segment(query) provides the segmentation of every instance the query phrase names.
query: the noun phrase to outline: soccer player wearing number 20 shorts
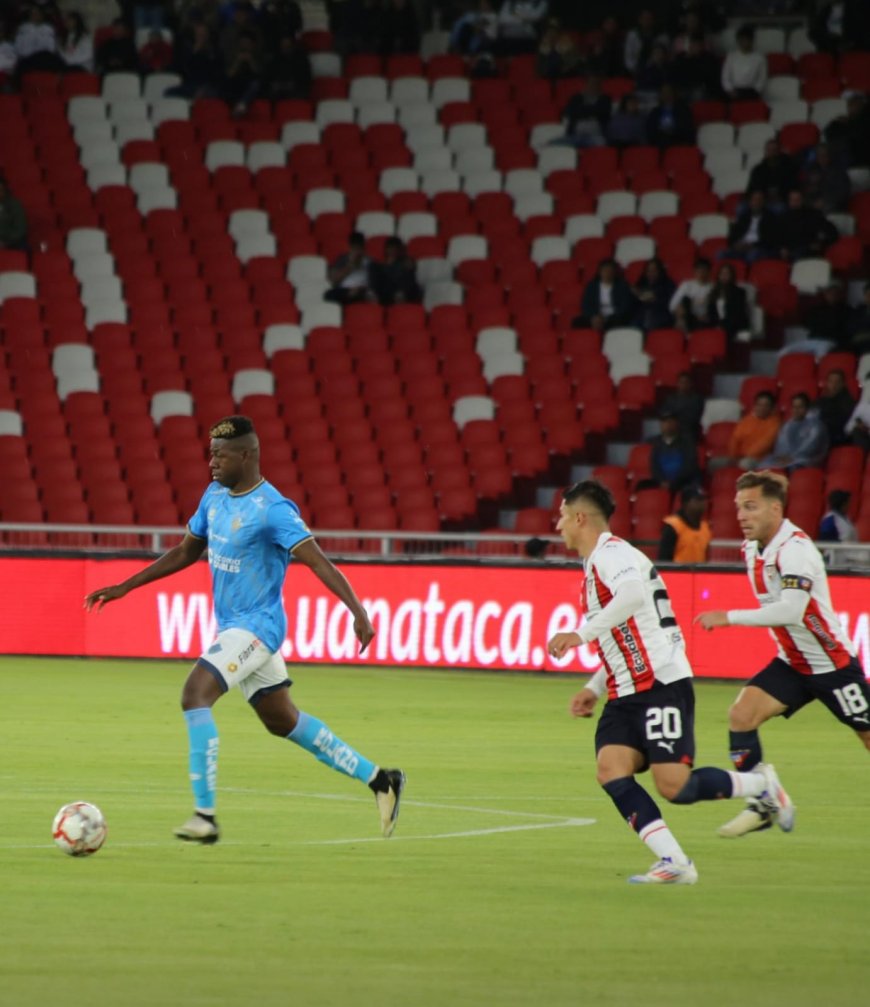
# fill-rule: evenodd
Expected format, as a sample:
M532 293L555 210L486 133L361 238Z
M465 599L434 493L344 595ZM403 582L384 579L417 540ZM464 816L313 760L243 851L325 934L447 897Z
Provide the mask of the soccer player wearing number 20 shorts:
M706 630L733 625L768 627L777 646L777 656L745 685L729 713L731 759L739 770L751 770L762 762L762 750L758 730L762 723L779 715L789 717L817 698L843 723L852 728L870 751L870 687L851 643L833 611L823 559L810 537L784 517L788 488L787 477L767 470L743 474L737 481L736 505L738 522L745 537L744 552L750 583L760 605L759 609L704 612L695 619ZM771 827L776 814L747 795L747 808L718 831L723 837L733 838Z
M594 641L604 666L572 700L573 715L590 717L600 695L607 690L607 701L596 729L597 779L622 815L657 859L647 873L629 877L631 883L694 884L699 874L664 821L656 802L634 777L649 768L660 795L676 805L730 797L752 798L784 820L792 807L772 767L759 765L751 772L728 771L711 767L694 769L694 698L691 669L685 651L683 636L672 611L666 586L648 557L610 532L608 522L615 508L610 491L593 480L572 486L564 495L557 527L568 549L576 550L583 560L585 578L581 596L586 620L575 632L558 633L547 643L550 655L561 658L569 648Z

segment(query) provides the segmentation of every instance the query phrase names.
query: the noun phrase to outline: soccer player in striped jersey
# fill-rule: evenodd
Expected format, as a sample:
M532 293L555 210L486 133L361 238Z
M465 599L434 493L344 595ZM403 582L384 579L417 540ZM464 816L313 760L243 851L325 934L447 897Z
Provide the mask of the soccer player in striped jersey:
M699 873L668 828L655 801L634 777L649 768L659 794L676 805L730 797L751 797L785 821L792 806L772 767L759 765L751 772L738 772L709 767L694 769L694 698L691 667L686 656L683 636L672 610L666 586L647 556L610 532L608 522L616 507L607 488L594 481L583 481L570 488L564 495L557 527L567 547L583 558L584 578L581 596L585 620L574 632L557 633L548 643L549 654L561 658L569 648L595 642L604 666L572 700L572 715L588 718L605 690L608 698L596 728L597 779L620 812L657 859L648 872L628 879L633 883L694 884Z
M289 697L290 680L280 651L288 628L281 590L290 560L305 564L350 611L361 652L375 636L369 618L347 579L321 551L295 505L260 475L259 442L250 418L230 415L210 429L210 466L212 480L190 522L183 541L125 582L91 592L84 601L88 611L125 596L130 591L193 565L206 550L213 578L217 639L195 663L182 690L182 707L189 735L189 763L195 813L174 832L179 839L204 844L217 842L220 834L215 815L219 738L211 707L230 689L237 686L270 733L289 740L335 770L368 784L375 797L385 837L395 828L405 777L401 770L381 768L333 734L319 718L299 710Z
M706 631L733 625L767 627L777 646L777 656L745 685L729 713L731 759L740 771L751 770L763 761L758 728L776 715L789 717L817 698L843 723L854 730L866 748L870 751L870 687L855 651L833 610L824 562L810 536L784 517L788 488L787 477L767 470L743 474L736 482L737 518L745 538L743 549L751 586L761 607L747 610L708 611L695 618ZM749 798L746 809L718 830L723 837L733 838L771 827L775 816L770 809Z

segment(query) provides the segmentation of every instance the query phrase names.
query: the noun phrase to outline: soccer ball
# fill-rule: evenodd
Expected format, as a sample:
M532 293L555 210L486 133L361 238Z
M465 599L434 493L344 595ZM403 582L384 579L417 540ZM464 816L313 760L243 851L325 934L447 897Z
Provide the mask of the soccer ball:
M95 805L80 801L68 804L62 807L55 816L52 827L52 835L55 843L63 852L71 856L87 856L97 852L103 844L107 834L107 825L102 813Z

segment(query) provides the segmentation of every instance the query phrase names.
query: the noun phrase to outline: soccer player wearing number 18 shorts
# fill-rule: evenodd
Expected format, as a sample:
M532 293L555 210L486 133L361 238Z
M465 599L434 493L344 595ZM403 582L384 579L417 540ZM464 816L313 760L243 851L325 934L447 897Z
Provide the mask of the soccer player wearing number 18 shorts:
M685 651L683 636L672 611L666 586L647 556L610 532L608 522L616 507L608 490L593 480L573 485L564 495L557 528L569 549L576 550L583 560L585 580L581 595L586 621L574 632L557 633L547 644L551 656L562 657L570 647L595 642L604 666L572 700L573 715L590 717L600 695L607 690L607 701L596 729L597 779L627 822L658 859L647 873L630 877L631 883L694 884L699 875L664 821L657 804L634 777L649 768L659 793L671 803L684 804L729 797L751 797L785 823L792 807L772 767L759 765L751 772L737 772L708 767L694 770L694 699L691 669Z
M870 687L852 644L844 632L833 609L823 559L810 537L784 516L788 487L787 477L767 470L743 474L736 482L737 517L746 541L743 547L750 583L760 605L758 609L704 612L696 620L707 630L733 625L768 627L777 646L777 656L747 683L729 712L731 759L739 770L751 770L762 762L762 750L757 728L769 719L781 715L788 718L814 699L818 699L843 723L852 728L870 751ZM718 830L723 837L733 838L771 827L775 816L770 809L749 798L746 809Z

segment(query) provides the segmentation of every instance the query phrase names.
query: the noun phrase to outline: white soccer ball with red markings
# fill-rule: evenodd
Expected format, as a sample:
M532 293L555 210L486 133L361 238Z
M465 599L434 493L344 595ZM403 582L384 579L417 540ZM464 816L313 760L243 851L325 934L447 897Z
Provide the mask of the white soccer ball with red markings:
M104 843L107 833L107 824L101 811L94 805L86 802L78 801L63 806L55 816L52 827L52 834L55 843L63 852L71 856L88 856L98 851Z

